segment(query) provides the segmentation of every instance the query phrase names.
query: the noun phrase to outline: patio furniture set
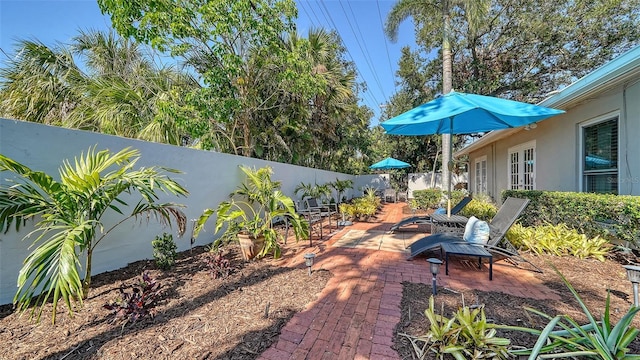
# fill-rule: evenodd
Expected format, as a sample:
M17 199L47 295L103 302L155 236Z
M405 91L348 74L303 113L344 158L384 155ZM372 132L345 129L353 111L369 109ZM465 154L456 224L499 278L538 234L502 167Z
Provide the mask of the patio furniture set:
M490 230L488 239L486 243L469 242L463 236L465 229L469 223L469 219L460 215L456 215L472 198L465 198L451 210L452 215L442 214L433 214L429 216L416 216L402 220L391 227L391 231L396 231L409 224L422 223L431 224L432 234L416 241L408 246L410 253L408 260L426 252L439 252L440 259L445 261L445 270L448 276L449 256L460 256L478 258L478 264L481 269L483 259L489 259L489 279L492 280L493 262L505 259L515 265L526 262L533 267L534 271L542 272L540 269L519 255L517 250L506 237L506 233L529 203L529 199L525 199L509 197L504 202L488 225Z

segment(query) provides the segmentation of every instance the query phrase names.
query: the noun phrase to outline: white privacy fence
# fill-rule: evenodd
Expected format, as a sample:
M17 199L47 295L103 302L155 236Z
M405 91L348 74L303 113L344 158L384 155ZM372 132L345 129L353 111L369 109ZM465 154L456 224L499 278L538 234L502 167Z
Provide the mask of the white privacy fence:
M408 197L413 199L413 191L435 188L446 190L446 182L443 182L442 175L441 173L436 173L434 177L432 172L427 173L412 173L408 174ZM456 184L463 183L468 183L468 174L464 173L459 175L452 173L452 189Z
M169 174L189 191L190 195L184 199L161 194L160 202L170 201L182 204L188 219L197 219L205 208L210 208L227 199L229 195L243 179L239 164L254 167L271 166L274 171L273 180L282 181L282 191L296 200L294 190L301 182L323 184L331 181L350 179L354 181L354 188L345 194L349 198L361 195L360 189L366 186L378 188L383 181L376 175L355 176L209 151L205 151L111 136L32 123L0 119L0 153L38 171L43 171L55 177L63 160L72 160L93 146L98 150L108 149L115 152L127 147L138 149L142 155L136 167L161 166L181 170L182 174ZM134 261L152 258L151 240L165 232L173 234L180 252L192 246L190 239L191 223L184 238L178 238L175 229L164 228L156 222L128 220L113 231L98 246L93 256L93 273L95 274L120 268ZM28 223L18 234L12 229L0 235L0 304L11 303L15 292L18 273L34 239L21 240L32 228L32 223ZM215 239L212 230L213 216L211 224L192 245L205 245ZM121 218L114 213L104 219L106 229ZM5 172L0 174L0 184L6 185L6 179L12 174Z

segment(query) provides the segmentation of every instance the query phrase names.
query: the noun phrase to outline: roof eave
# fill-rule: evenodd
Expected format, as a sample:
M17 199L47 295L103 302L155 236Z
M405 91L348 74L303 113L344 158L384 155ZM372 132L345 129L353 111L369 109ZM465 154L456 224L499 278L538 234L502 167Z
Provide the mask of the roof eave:
M537 105L565 110L596 94L626 83L631 80L640 78L640 46L637 46L624 54L609 62L561 90L554 95L543 100ZM523 127L505 130L492 131L468 146L456 152L453 156L459 156L468 154L473 151L499 140L523 129Z

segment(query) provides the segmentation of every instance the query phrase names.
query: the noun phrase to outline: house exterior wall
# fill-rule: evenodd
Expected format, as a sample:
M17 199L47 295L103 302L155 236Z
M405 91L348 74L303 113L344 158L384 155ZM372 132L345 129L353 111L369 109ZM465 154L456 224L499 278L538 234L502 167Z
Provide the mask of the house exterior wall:
M186 205L183 210L189 220L198 218L204 209L214 207L228 196L243 179L239 164L254 167L271 166L274 171L273 178L282 182L282 191L296 200L294 189L300 182L321 184L339 179L350 179L354 181L353 190L346 194L347 198L361 195L360 189L367 185L375 187L382 182L378 175L356 176L208 151L198 150L56 127L33 123L0 119L0 153L36 170L43 171L57 178L58 168L65 159L72 160L93 146L98 150L109 149L115 152L127 147L139 150L141 155L136 167L161 166L181 170L183 174L167 174L186 188L191 194L184 199L160 194L160 202L172 201ZM167 229L155 222L128 220L110 233L96 249L93 259L93 274L118 269L134 261L153 258L151 240L165 232L172 233L180 252L189 249L192 224L188 224L187 233L179 239L174 229ZM29 247L34 239L21 241L23 237L33 229L33 224L29 222L18 234L12 229L0 235L0 304L11 303L16 290L16 280L23 261L29 253ZM196 239L194 246L208 244L216 238L212 230L215 219L212 217L206 231ZM106 229L122 218L112 214L104 219ZM0 175L0 184L5 185L11 174L3 171ZM135 205L137 198L129 202Z
M508 167L508 149L535 140L536 153L535 172L535 189L540 190L569 191L581 191L582 182L581 167L582 156L581 151L581 125L608 114L619 114L618 130L619 162L618 166L619 186L619 195L640 195L640 140L640 81L632 84L611 89L604 94L597 95L569 109L565 109L566 113L539 122L537 127L528 131L523 129L469 153L470 175L470 190L475 188L475 160L486 155L488 171L488 193L498 202L501 191L509 188Z

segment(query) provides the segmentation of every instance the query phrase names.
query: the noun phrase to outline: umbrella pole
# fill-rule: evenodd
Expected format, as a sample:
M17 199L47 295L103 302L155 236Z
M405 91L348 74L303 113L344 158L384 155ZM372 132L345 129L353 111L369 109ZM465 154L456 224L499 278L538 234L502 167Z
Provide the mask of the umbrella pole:
M453 136L452 132L453 128L453 117L450 117L450 127L451 133L449 141L449 159L447 159L448 175L447 183L448 189L447 212L447 216L450 217L451 215L451 206L452 184L452 180L453 158Z

